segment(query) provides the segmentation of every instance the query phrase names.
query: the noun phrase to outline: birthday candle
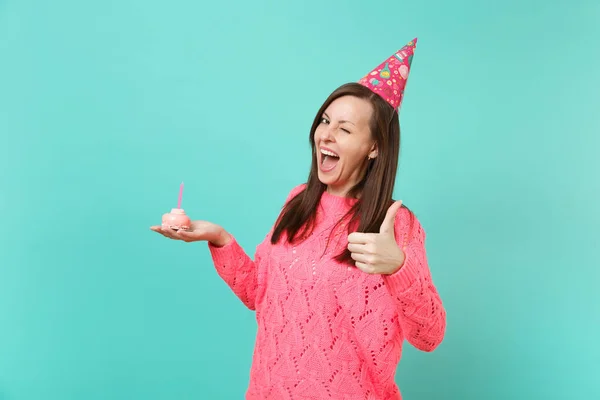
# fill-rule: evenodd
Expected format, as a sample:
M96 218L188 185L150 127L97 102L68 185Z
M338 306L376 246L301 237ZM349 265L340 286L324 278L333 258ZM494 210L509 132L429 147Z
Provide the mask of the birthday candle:
M181 208L182 196L184 184L183 181L180 185L179 197L178 202L178 209L180 209Z

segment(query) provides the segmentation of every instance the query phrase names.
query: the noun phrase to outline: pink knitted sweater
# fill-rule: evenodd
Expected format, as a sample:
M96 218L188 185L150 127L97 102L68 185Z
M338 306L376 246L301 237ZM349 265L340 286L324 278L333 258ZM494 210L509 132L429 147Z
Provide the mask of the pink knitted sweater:
M244 304L256 313L258 328L246 399L378 399L402 399L395 381L395 374L401 355L404 339L422 351L432 351L443 339L446 323L446 314L430 275L424 245L425 233L415 217L409 237L409 210L401 208L395 220L395 235L399 244L406 240L405 261L401 269L392 275L369 275L355 267L338 263L332 258L347 245L347 231L339 230L326 246L327 240L333 226L351 206L353 200L335 196L324 192L319 206L314 234L298 245L288 245L283 238L276 246L270 243L271 231L263 242L257 246L253 261L235 240L222 247L209 246L217 272ZM301 184L290 193L288 201L305 187Z

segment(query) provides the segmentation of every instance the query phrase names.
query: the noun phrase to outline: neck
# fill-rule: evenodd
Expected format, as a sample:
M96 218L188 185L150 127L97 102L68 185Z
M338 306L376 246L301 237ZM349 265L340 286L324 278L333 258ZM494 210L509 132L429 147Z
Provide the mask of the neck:
M354 185L347 185L343 187L339 187L339 186L334 187L330 185L328 185L326 189L327 193L333 196L340 197L348 197L348 192L349 194L350 188Z

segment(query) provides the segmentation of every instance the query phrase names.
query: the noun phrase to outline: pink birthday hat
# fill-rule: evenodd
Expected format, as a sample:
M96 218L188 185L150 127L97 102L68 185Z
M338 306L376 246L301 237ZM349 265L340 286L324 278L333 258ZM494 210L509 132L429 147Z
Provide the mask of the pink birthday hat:
M415 38L390 57L384 61L375 69L358 81L358 83L368 88L379 95L395 109L399 109L402 101L407 80L409 75L411 63L416 46L417 38Z

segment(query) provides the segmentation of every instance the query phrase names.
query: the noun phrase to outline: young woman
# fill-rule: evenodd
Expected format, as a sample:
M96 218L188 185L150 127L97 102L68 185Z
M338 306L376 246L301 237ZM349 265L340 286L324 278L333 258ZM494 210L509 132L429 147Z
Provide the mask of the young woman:
M333 92L318 111L311 128L312 166L307 182L294 188L290 193L278 219L264 241L257 246L254 259L250 258L231 235L220 226L204 221L194 221L189 231L179 232L156 227L152 229L170 238L187 241L207 241L217 272L244 304L256 313L258 329L247 397L251 399L401 399L400 391L395 382L395 374L405 340L420 350L432 351L441 343L445 333L446 315L440 298L432 281L424 246L425 234L416 216L399 201L392 201L399 152L400 138L398 114L415 45L416 38L358 82L344 85Z

